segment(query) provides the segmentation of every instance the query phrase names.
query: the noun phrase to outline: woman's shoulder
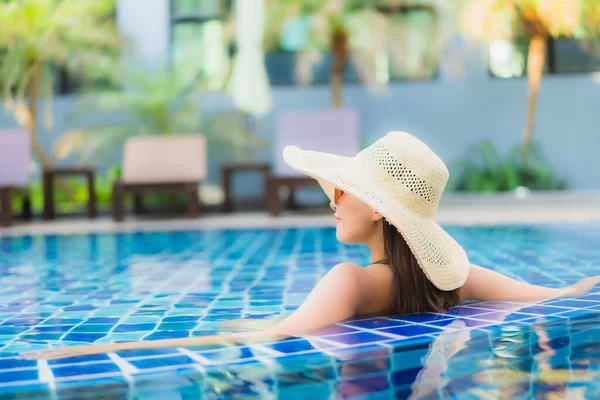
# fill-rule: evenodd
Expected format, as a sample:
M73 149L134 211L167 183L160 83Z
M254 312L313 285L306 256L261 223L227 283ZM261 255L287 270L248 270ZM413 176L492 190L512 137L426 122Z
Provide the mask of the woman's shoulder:
M349 262L343 262L335 265L331 270L342 270L348 273L353 273L356 277L362 281L371 280L383 280L385 281L390 280L393 276L391 268L385 264L372 264L365 266Z
M357 267L361 268L363 267L358 264L357 264L349 262L342 262L337 264L332 268L357 268Z
M329 271L331 273L339 272L352 273L360 273L365 268L357 264L349 262L342 262L333 266Z
M474 288L477 286L479 279L479 273L478 268L483 268L475 265L471 264L469 266L469 272L467 278L465 282L462 286L458 288L460 301L470 300L473 299Z

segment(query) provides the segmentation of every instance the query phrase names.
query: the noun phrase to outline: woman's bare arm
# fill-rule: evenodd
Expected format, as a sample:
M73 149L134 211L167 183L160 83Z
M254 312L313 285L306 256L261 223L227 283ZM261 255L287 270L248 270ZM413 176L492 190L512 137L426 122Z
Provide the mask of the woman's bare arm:
M257 331L238 334L139 342L117 343L102 345L79 346L24 354L25 359L54 359L111 352L132 349L144 349L164 347L191 347L233 344L252 341L272 341L309 333L331 324L348 318L356 314L366 314L384 312L390 297L391 281L388 268L363 267L346 263L337 265L320 281L300 307L291 315L272 327ZM600 276L586 278L574 285L564 288L547 288L520 282L498 273L472 264L467 282L461 289L461 299L539 301L561 296L571 296L584 294L600 282Z
M465 300L490 300L537 301L541 301L563 296L568 297L581 295L586 293L597 284L600 283L600 276L585 278L576 284L567 287L559 288L551 288L534 285L516 280L496 272L471 263L471 268L466 282L461 289L461 297Z
M274 326L260 331L242 333L229 336L225 335L138 342L116 343L97 345L78 346L23 354L23 358L30 359L54 359L104 353L134 349L144 349L166 347L195 347L233 344L252 341L269 341L280 340L290 336L296 336L311 332L320 328L353 316L369 298L369 294L373 289L370 285L370 274L362 267L351 264L338 264L322 278L303 303L294 313Z

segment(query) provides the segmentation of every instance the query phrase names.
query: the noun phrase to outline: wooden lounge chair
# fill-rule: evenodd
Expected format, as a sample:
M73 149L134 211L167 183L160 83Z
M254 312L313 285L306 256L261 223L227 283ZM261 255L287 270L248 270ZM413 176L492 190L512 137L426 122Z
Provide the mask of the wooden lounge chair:
M141 136L128 139L125 145L123 164L122 179L114 184L112 196L112 213L114 221L122 221L124 217L124 195L129 194L135 195L135 209L141 208L142 194L159 192L180 193L185 193L188 200L188 215L193 218L198 217L200 213L200 203L198 195L198 186L205 179L207 170L206 143L205 137L201 135L176 135L172 136Z
M280 188L287 186L290 190L289 205L295 205L294 190L300 187L311 186L318 186L317 181L290 168L283 159L282 150L287 145L296 145L306 150L329 152L344 156L355 156L360 149L359 132L359 121L357 112L351 109L328 109L326 110L309 110L286 112L281 114L278 125L274 170L267 180L267 206L270 215L275 216L280 214L282 208L279 193Z
M0 226L11 226L13 221L12 210L12 199L15 189L20 188L26 188L29 183L30 149L30 139L29 135L26 131L16 130L2 130L0 133ZM31 217L30 203L28 194L23 198L23 215L27 218Z

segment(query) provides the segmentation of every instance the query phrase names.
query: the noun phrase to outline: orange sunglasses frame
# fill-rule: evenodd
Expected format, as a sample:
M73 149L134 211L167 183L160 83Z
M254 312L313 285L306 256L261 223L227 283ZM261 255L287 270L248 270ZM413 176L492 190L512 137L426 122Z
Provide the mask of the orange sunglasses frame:
M343 196L344 192L343 190L336 188L334 190L334 204L339 204L339 201L342 196Z

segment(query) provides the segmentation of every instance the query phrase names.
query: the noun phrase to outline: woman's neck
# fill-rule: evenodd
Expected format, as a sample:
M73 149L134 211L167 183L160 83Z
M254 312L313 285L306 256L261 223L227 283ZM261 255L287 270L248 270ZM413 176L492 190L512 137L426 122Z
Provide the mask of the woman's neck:
M374 235L369 242L365 243L369 249L371 254L370 261L372 263L382 260L386 258L384 249L383 232L379 229L379 233Z

